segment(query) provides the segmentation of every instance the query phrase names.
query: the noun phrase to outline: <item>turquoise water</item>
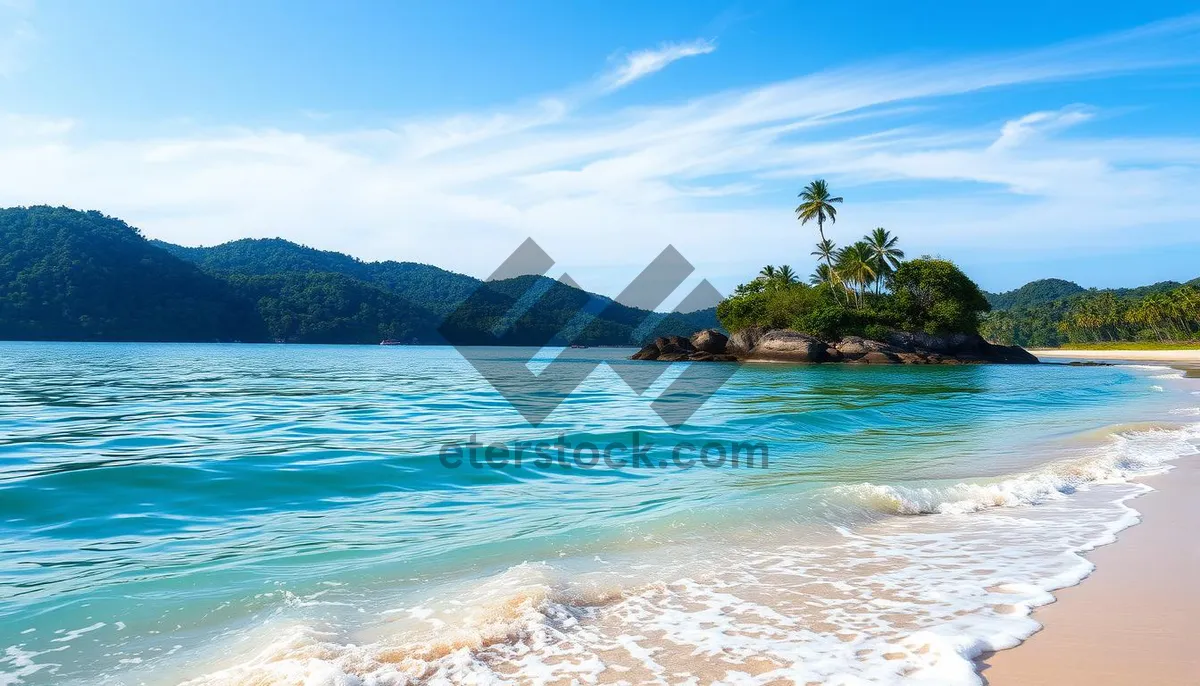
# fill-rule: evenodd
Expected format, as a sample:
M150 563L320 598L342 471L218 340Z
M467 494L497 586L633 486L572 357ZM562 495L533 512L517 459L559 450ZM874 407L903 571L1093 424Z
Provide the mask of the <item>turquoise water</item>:
M673 373L639 398L603 365L541 427L532 428L452 348L114 344L0 343L0 651L0 684L115 684L218 683L389 684L468 680L535 681L570 662L582 681L615 679L611 659L552 652L555 640L586 649L588 629L607 637L648 617L628 609L673 583L728 571L713 555L742 545L747 561L783 542L816 544L849 531L886 537L895 521L939 535L981 526L994 504L1053 514L1055 507L1092 507L1076 532L1080 546L1126 522L1121 485L1101 499L1077 493L1186 452L1194 386L1167 370L1130 367L1004 366L911 367L746 365L678 432L667 428L648 406ZM471 440L504 445L563 437L572 445L634 442L651 449L650 465L586 468L574 463L449 468L439 460L445 445ZM680 467L671 458L676 444L755 442L768 449L767 466ZM468 610L497 604L534 610L550 634L494 626L526 615L479 620ZM623 365L627 350L572 351L574 363ZM1135 459L1110 454L1150 435ZM1091 469L1051 473L1044 466L1065 462ZM604 592L582 599L579 579ZM271 642L295 630L283 652ZM554 654L535 669L527 656Z

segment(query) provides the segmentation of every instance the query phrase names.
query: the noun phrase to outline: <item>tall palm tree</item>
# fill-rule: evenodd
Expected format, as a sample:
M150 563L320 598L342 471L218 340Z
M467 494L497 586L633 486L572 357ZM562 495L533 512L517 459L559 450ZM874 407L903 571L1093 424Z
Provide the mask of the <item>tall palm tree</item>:
M847 284L854 286L855 301L858 307L863 307L863 295L868 285L877 278L877 273L873 264L873 254L869 244L865 241L859 241L840 250L837 255L836 271Z
M878 294L881 282L898 268L905 255L903 251L897 248L898 238L893 236L885 228L877 227L865 238L872 252L874 265L878 277L876 281L876 294Z
M768 264L760 270L758 278L767 281L772 280L776 274L776 268L772 265Z
M794 209L803 226L813 220L817 220L819 233L822 242L827 241L823 231L824 221L836 222L836 209L833 205L842 203L844 198L832 196L825 180L819 179L811 182L798 195L802 203ZM826 263L832 270L832 258L826 257Z
M797 282L798 278L793 269L788 265L783 265L775 271L775 278L780 284L789 285Z

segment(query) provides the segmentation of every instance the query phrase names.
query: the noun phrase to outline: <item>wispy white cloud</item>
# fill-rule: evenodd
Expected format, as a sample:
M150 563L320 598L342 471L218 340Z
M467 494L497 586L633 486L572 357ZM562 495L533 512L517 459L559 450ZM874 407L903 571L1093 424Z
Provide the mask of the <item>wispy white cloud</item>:
M1045 135L1080 124L1093 118L1093 113L1087 108L1079 106L1070 106L1054 111L1042 111L1031 113L1005 123L998 138L990 147L993 151L1020 146Z
M619 89L659 71L674 62L689 57L704 55L714 52L717 46L714 42L702 38L687 42L666 43L655 48L636 51L624 55L619 66L606 75L601 81L604 89L610 91Z
M795 223L791 210L797 187L815 176L827 176L848 199L832 235L844 241L877 224L899 232L912 254L1066 250L1127 244L1196 243L1194 228L1200 221L1200 135L1162 138L1087 135L1094 108L1062 102L1059 109L991 114L949 125L922 125L923 117L981 89L1011 87L1054 79L1093 78L1196 61L1200 54L1200 22L1187 18L1168 24L1030 52L935 63L875 63L674 102L603 111L564 96L483 112L401 122L395 126L319 133L273 129L210 130L172 137L88 141L62 122L0 118L0 130L21 120L43 136L0 135L0 204L61 203L118 214L155 237L191 244L208 244L248 236L279 236L372 259L414 259L482 275L527 236L532 236L589 288L613 293L667 243L673 243L724 289L768 261L807 265L811 232ZM880 184L902 184L906 195L879 193ZM1078 127L1070 138L1059 135L1066 126Z

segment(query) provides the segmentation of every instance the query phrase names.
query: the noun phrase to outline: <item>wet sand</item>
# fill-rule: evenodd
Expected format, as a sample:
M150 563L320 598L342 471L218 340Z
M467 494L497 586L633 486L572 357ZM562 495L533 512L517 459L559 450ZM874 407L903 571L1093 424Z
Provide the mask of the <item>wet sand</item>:
M1058 349L1032 349L1028 351L1041 359L1063 359L1160 362L1177 363L1200 363L1200 349L1186 350L1080 350Z
M1120 533L1116 543L1099 548L1088 555L1098 569L1078 586L1055 591L1058 601L1035 611L1034 617L1046 627L1017 648L997 653L982 660L981 673L990 686L1190 686L1200 683L1200 587L1200 533L1200 457L1182 459L1170 473L1143 480L1157 490L1126 503L1142 514L1143 522Z

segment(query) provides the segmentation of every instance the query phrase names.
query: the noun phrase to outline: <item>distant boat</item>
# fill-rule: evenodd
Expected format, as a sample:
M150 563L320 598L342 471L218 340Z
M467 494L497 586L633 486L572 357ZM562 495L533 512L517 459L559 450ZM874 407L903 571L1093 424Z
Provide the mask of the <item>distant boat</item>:
M392 339L385 339L380 342L380 346L388 346L403 345L403 342L398 340Z
M585 349L589 347L587 345L573 344L569 346L569 347L573 349Z

